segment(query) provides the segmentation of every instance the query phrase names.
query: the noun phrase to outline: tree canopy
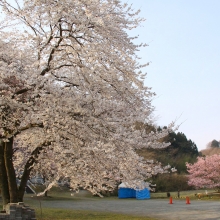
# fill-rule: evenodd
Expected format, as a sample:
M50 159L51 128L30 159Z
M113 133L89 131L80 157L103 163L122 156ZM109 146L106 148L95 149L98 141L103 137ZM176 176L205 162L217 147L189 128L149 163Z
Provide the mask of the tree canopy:
M188 179L188 184L193 186L197 188L214 188L219 190L220 186L220 155L215 154L215 155L203 157L198 157L198 161L196 163L192 164L187 163L186 166L187 166L187 170L189 174L188 176L189 180Z
M5 192L4 203L22 201L26 183L29 177L38 173L42 173L46 176L48 188L60 179L68 179L71 187L75 189L82 187L96 193L102 190L112 190L119 181L142 180L164 170L159 164L155 166L151 161L144 160L136 154L135 150L143 147L162 148L168 146L168 143L158 142L165 134L172 129L173 124L164 130L146 133L144 129L136 129L135 122L152 123L152 113L154 109L151 104L151 100L154 94L143 82L145 75L140 71L145 65L139 64L136 54L139 48L146 45L134 45L132 37L128 36L127 31L138 26L143 19L138 17L138 12L133 11L131 7L116 0L79 0L75 1L37 0L14 1L0 0L0 5L4 14L1 18L0 37L0 131L1 145L0 149L1 179L0 188ZM17 189L16 177L22 181Z
M207 148L219 148L220 146L220 145L219 141L218 141L214 139L214 141L213 139L210 143L209 142L207 146L209 147Z

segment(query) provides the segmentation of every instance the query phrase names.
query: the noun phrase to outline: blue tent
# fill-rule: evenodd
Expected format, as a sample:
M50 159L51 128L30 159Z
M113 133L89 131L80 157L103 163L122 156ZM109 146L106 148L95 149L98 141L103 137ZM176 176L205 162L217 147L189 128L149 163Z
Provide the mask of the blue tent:
M150 192L148 188L145 188L141 190L137 189L129 188L128 185L129 184L123 183L119 185L118 196L118 198L135 198L141 200L145 199L149 199L150 197Z
M142 190L136 190L136 199L142 200L145 199L149 199L150 197L150 193L149 189L146 188Z

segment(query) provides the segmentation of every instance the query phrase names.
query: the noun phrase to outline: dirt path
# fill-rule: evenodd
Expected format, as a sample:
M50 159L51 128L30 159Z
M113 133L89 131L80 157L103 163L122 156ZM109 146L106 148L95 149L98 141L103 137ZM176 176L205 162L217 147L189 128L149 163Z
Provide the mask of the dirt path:
M169 204L169 201L166 199L154 199L144 200L128 199L106 198L81 198L79 199L75 198L72 200L62 201L42 201L42 207L46 207L61 208L79 210L84 210L101 211L130 214L137 216L151 216L163 220L220 220L220 201L207 201L195 200L191 201L191 204L187 204L184 200L173 201L173 204Z

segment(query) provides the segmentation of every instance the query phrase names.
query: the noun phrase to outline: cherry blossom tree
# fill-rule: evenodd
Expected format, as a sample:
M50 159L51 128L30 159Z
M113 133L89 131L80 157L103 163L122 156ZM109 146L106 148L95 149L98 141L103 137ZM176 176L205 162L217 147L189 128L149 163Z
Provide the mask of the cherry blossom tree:
M188 178L189 176L189 179L188 184L196 187L197 188L214 188L218 190L220 189L220 155L216 154L215 155L203 157L198 157L198 161L196 163L192 164L187 163L186 166L187 166L187 170L189 173Z
M158 141L173 127L172 123L168 129L147 134L143 129L135 129L135 122L142 122L152 124L153 108L151 104L151 100L154 93L149 88L144 86L144 75L141 70L145 65L139 65L136 52L139 48L146 45L134 45L132 37L128 36L127 31L138 26L142 20L138 16L138 12L133 11L127 4L123 4L117 0L64 0L60 1L52 0L36 0L14 1L0 0L0 5L4 14L2 18L0 32L0 110L1 114L0 125L0 186L3 193L3 203L22 201L27 180L38 173L42 173L46 176L48 188L59 180L68 178L73 189L82 187L91 191L95 194L102 190L112 190L119 181L143 180L159 172L164 172L168 167L164 168L150 161L145 161L135 153L135 149L146 147L159 148L169 145ZM20 178L20 184L17 188L16 178Z

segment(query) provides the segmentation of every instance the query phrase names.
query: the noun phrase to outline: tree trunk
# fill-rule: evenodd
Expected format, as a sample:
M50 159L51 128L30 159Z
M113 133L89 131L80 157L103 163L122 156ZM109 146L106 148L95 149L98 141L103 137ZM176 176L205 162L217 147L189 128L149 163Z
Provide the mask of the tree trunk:
M31 156L27 162L25 166L23 174L21 180L20 185L18 191L18 195L19 201L23 201L24 193L25 193L25 189L28 179L29 179L33 164L36 162L36 159L42 150L44 145L45 146L47 145L46 143L41 146L36 148L31 154Z
M45 142L42 146L38 147L32 152L31 156L27 162L24 169L19 187L18 189L16 181L16 176L13 164L13 137L9 139L9 142L5 142L2 149L4 149L4 155L5 173L5 183L8 183L7 191L6 189L5 192L9 192L9 197L4 197L6 198L10 198L10 202L12 203L23 202L24 192L25 194L25 188L30 175L32 169L32 165L36 162L36 159L40 153L43 148L44 147L50 144L50 143ZM9 199L5 200L7 205Z
M13 137L11 138L9 138L9 142L5 142L5 146L4 153L5 164L7 175L8 185L10 197L10 202L13 203L17 203L18 201L18 190L16 180L16 176L13 164L13 159L12 161L13 153Z
M46 190L44 194L44 197L47 197L48 195L48 190Z
M10 198L9 191L7 175L6 170L4 156L4 150L5 146L4 146L3 142L0 141L0 187L3 203L3 208L5 211L5 205L9 203L10 202Z
M30 173L32 169L29 167L33 164L30 164L30 159L29 159L25 166L25 167L21 180L20 185L18 191L18 195L19 201L23 202L23 196L24 198L25 189L27 184L28 178L29 180Z

